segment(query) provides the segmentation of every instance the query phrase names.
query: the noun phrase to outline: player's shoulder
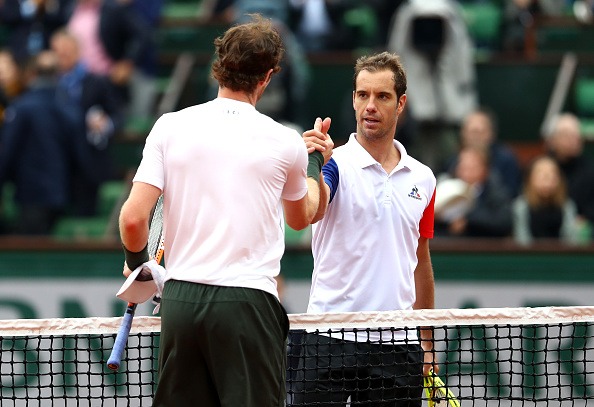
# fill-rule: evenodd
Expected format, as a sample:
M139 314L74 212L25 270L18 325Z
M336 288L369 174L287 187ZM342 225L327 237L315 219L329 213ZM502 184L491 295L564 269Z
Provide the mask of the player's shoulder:
M160 116L155 124L154 129L170 134L174 133L179 134L186 134L194 131L198 126L203 133L207 133L214 130L219 121L212 119L216 116L217 108L213 101L209 101L201 104L194 105L175 111L166 113Z
M353 143L348 142L336 146L336 141L332 153L332 157L336 160L340 161L344 159L349 160L359 152L354 147Z
M292 136L296 136L301 137L300 130L297 125L293 125L289 123L281 123L266 115L257 111L257 118L265 128L275 132L279 132L283 134L291 134Z
M337 154L340 156L348 155L352 151L348 148L347 144L343 144L333 148L333 155L336 154Z
M175 123L184 122L188 120L196 120L197 114L199 114L207 109L208 109L207 103L195 105L184 108L176 111L170 112L165 113L159 117L158 121L162 122L166 122L171 124Z
M203 103L194 105L186 107L177 111L172 112L164 114L164 116L176 118L179 118L187 116L192 116L197 113L204 112L211 110L215 107L213 101Z
M425 164L424 164L415 158L407 154L406 160L406 164L410 169L412 171L416 172L418 175L428 179L432 179L435 180L435 176L431 168Z
M414 157L410 155L406 149L398 140L394 140L394 145L399 151L401 155L401 161L402 165L408 168L413 175L417 178L430 180L435 183L435 176L431 168Z
M254 128L258 128L259 137L265 138L271 142L294 147L292 148L303 147L304 144L300 130L297 126L290 125L281 123L266 115L258 112L254 120L257 120L257 123L252 123Z

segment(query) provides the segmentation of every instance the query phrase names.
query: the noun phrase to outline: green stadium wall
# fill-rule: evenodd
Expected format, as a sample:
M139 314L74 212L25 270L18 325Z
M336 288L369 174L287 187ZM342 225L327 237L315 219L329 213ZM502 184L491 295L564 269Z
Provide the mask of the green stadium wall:
M533 251L518 249L492 249L488 244L478 248L462 243L455 249L438 247L431 250L436 282L436 307L441 308L594 305L594 250L586 248L571 250L556 249ZM123 256L118 247L98 248L81 248L71 244L68 248L59 246L47 248L15 248L0 250L0 319L106 316L120 316L126 304L114 296L124 280L122 276ZM296 313L306 311L313 261L309 250L288 249L282 260L282 271L285 281L283 300L289 312ZM145 304L137 311L143 315L150 315L152 308L151 304Z

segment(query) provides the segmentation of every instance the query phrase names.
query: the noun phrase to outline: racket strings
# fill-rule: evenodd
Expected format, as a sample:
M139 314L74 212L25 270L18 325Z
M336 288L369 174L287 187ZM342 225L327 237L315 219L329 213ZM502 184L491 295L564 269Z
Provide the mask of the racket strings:
M148 246L149 257L157 259L157 255L161 248L162 244L163 218L163 195L161 195L158 200L153 211L153 215L149 229Z

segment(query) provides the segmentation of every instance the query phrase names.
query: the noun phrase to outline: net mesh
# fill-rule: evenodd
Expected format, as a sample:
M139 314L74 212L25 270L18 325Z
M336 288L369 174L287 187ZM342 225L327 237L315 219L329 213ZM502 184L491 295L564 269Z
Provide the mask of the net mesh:
M96 318L0 321L0 406L151 406L156 377L160 322L159 318L138 317L135 321L128 342L122 366L123 374L117 374L107 369L106 362L114 342L121 318Z
M420 330L431 330L435 337L435 351L440 377L461 406L594 406L594 341L593 337L594 307L547 307L537 308L401 311L369 313L305 314L290 315L291 331L289 336L287 378L288 406L390 406L403 400L414 405L427 405L427 393L418 389L418 338ZM0 406L150 406L155 388L160 322L158 317L135 317L120 371L112 372L105 365L119 326L120 318L96 318L0 321Z

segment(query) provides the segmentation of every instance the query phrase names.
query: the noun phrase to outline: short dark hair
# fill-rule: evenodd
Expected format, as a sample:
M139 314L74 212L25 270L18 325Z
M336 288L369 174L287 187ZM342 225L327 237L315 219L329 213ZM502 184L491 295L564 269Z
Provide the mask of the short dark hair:
M394 87L398 98L399 98L406 93L407 85L406 73L398 55L387 52L383 52L375 55L360 57L357 61L355 67L355 71L353 79L353 88L356 92L357 79L360 72L364 70L371 72L377 72L387 70L393 71Z
M214 42L217 57L213 63L211 73L212 77L218 81L221 86L236 91L253 92L258 82L264 79L267 73L271 68L275 74L280 70L279 62L283 55L284 50L280 36L274 28L270 20L262 18L259 14L251 14L252 21L229 28L222 37L216 38Z

